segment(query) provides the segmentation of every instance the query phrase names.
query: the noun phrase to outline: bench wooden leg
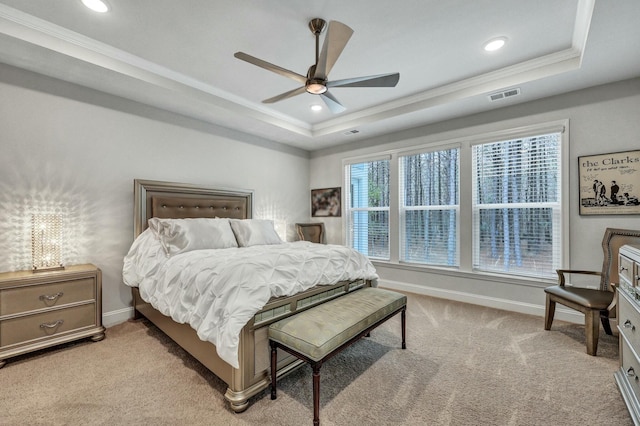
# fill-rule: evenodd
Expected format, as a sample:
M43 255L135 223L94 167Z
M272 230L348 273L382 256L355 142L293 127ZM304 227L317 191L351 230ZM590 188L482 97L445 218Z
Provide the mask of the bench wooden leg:
M319 421L320 394L320 368L323 363L314 363L312 367L313 369L313 397L314 413L314 417L313 422L314 426L319 426L320 422Z
M401 316L401 325L402 331L401 329L402 335L402 349L406 349L406 307L402 309Z
M270 340L271 350L271 399L274 400L277 398L276 392L277 360L277 344Z

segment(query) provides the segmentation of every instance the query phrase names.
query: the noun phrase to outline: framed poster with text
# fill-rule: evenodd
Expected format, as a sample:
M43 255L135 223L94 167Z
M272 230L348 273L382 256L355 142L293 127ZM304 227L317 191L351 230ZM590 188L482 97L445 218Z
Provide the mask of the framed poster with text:
M578 157L579 167L579 195L580 199L579 210L580 215L640 214L640 150L595 155Z

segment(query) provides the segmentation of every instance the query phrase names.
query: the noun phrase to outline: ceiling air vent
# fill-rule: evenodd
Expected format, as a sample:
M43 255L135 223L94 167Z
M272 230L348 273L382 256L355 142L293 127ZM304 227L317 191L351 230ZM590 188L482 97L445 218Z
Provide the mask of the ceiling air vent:
M512 89L508 89L504 91L494 93L489 95L489 99L492 101L495 101L515 96L520 94L520 89L518 88L514 88Z

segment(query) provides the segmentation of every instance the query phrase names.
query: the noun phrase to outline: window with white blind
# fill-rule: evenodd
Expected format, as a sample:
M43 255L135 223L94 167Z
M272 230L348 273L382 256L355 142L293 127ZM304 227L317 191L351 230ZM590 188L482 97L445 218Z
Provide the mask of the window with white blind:
M459 262L458 242L459 180L459 148L399 156L400 174L400 261L442 266L458 266Z
M404 265L408 268L447 268L449 272L482 273L529 279L556 279L555 269L562 268L567 255L567 149L568 143L567 120L553 122L466 136L448 140L433 141L429 144L344 160L345 184L345 232L347 244L375 260Z
M346 169L346 180L349 186L346 212L347 216L347 237L348 245L373 259L388 260L390 255L389 244L389 205L390 193L389 189L390 173L390 161L386 159L349 164Z
M523 138L474 145L472 150L473 170L473 190L472 194L473 222L473 266L474 270L529 276L553 278L556 267L560 268L561 258L561 138L560 132Z

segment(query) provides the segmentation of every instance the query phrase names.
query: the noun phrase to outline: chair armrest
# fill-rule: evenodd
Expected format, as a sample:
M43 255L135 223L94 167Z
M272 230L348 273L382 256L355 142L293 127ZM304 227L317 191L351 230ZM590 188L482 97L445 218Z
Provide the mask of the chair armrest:
M600 272L596 271L574 270L561 269L557 269L556 271L558 275L559 279L559 285L563 287L565 284L565 274L576 274L595 275L600 276L603 274Z

